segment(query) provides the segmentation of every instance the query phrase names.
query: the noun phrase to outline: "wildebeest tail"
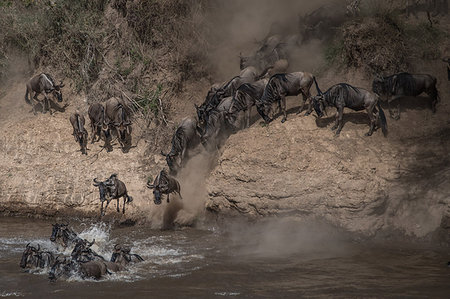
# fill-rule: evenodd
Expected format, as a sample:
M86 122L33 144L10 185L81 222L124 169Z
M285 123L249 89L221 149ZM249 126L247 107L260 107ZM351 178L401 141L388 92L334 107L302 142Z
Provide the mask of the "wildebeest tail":
M29 91L27 87L26 89L25 100L27 104L33 105L32 104L29 98Z
M320 89L316 80L315 76L313 76L313 80L315 84L316 90L318 94L322 94L321 90Z
M388 133L387 125L387 121L383 110L381 107L380 102L378 99L377 106L379 111L379 115L381 124L381 128L384 136L386 137Z
M133 197L132 197L128 195L127 194L127 199L126 203L129 203L133 201Z

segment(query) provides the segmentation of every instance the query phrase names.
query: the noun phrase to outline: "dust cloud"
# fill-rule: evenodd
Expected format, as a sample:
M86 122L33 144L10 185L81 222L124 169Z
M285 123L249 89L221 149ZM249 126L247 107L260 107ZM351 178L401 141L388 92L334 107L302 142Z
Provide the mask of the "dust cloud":
M348 252L349 248L346 244L350 244L345 234L334 227L330 225L315 219L302 219L286 217L284 218L272 218L263 220L256 223L249 223L245 221L235 221L228 225L228 230L232 244L236 247L235 255L239 255L257 257L267 257L271 258L286 257L293 255L304 255L305 258L330 257L340 256Z
M216 82L224 81L239 73L239 55L248 56L252 54L261 46L261 42L266 38L277 33L287 36L300 35L300 27L299 18L325 4L332 3L332 1L281 0L283 1L259 0L244 1L233 0L229 1L216 1L211 5L212 9L207 18L206 38L214 49L210 52L209 61L216 73L213 77ZM293 59L289 61L290 66L288 71L313 71L322 61L320 53L323 47L322 43L318 41L313 41L289 50Z

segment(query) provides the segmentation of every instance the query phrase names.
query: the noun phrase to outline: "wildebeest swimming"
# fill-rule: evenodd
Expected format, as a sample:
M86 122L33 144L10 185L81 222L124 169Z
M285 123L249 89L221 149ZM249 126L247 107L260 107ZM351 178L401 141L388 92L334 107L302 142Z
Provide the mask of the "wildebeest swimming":
M88 114L90 121L92 138L91 143L94 143L96 135L98 137L97 142L103 137L105 141L105 146L109 152L111 150L110 139L110 131L108 121L106 117L105 110L104 106L100 103L94 103L89 106Z
M50 239L51 242L55 242L58 245L64 248L66 248L71 245L77 243L80 239L74 231L69 227L68 228L68 224L62 224L54 223L56 224L52 224L52 233Z
M286 96L296 96L301 93L303 96L303 103L297 113L302 111L306 101L310 99L310 88L313 82L314 75L306 72L296 72L292 73L277 74L271 77L265 88L261 99L256 102L258 112L267 123L273 120L272 104L277 102L279 107L283 112L283 117L281 121L283 123L287 120L286 105ZM311 113L311 104L309 104L307 114Z
M53 253L49 251L42 251L39 244L37 248L32 246L28 243L22 255L20 263L20 267L25 269L26 268L32 269L37 268L48 268L53 264L55 259Z
M88 134L87 130L84 128L85 120L84 116L78 111L75 112L71 114L69 119L72 125L73 129L73 135L75 139L75 141L79 143L82 154L87 154L86 149L87 151L87 146Z
M79 239L71 253L71 256L72 260L79 262L85 262L95 260L99 260L106 261L105 258L100 255L90 248L95 243L95 239L91 242L88 241L83 239Z
M245 119L246 127L249 128L250 122L251 108L255 105L256 101L261 98L265 87L269 79L262 79L252 83L247 83L240 86L233 97L230 107L226 116L230 124L236 129L235 121L236 122L238 114L241 110L245 112Z
M57 85L49 74L42 73L33 77L27 82L26 86L26 90L25 99L28 104L32 105L33 113L36 114L36 106L33 102L33 99L39 102L38 95L43 94L44 96L43 113L46 113L48 109L51 113L48 96L46 95L51 94L56 98L58 102L62 102L63 98L62 97L61 88L65 86L62 81ZM34 95L31 94L34 92ZM31 98L28 97L31 96Z
M387 131L386 119L379 102L378 96L364 89L354 87L348 84L342 83L334 85L328 89L325 93L321 92L316 83L319 94L312 98L314 108L319 117L323 117L323 112L326 106L333 106L337 108L336 119L335 125L331 128L333 130L337 129L335 134L339 135L343 126L343 113L344 107L346 107L356 111L366 109L370 122L370 128L366 135L368 136L372 135L379 117L381 123L381 127L384 134L386 137ZM378 113L375 112L378 107Z
M123 150L126 150L131 144L131 136L132 128L130 118L130 113L128 108L124 101L120 99L115 98L111 98L105 102L105 106L106 116L108 120L109 125L116 131L119 142Z
M128 265L130 263L134 263L144 261L144 260L140 255L133 253L131 253L131 248L127 246L124 246L117 244L114 246L114 250L111 256L111 257L110 261L114 263L118 264L124 267Z
M79 262L75 261L70 258L63 258L58 256L49 273L49 279L53 281L61 277L69 277L74 274L78 274L83 278L90 278L99 279L106 274L110 274L107 267L106 262L102 261L97 261Z
M125 185L122 181L117 178L117 174L112 174L107 180L103 181L98 181L97 178L93 178L94 186L98 187L99 191L100 198L101 204L101 211L100 215L104 216L107 208L111 200L116 199L117 203L116 207L118 212L120 212L119 205L119 199L123 196L123 202L122 213L125 213L125 204L132 202L133 198L127 194L127 190ZM106 205L104 209L103 205L106 200Z
M163 168L157 176L152 185L149 180L147 183L147 188L153 189L154 199L154 203L158 205L162 203L161 198L163 194L167 194L167 202L169 202L169 194L174 192L177 193L182 200L180 185L178 181L174 178L167 174L167 173Z
M161 151L161 154L166 157L166 161L172 175L176 175L179 170L183 167L189 158L191 153L200 143L200 134L198 131L197 121L193 118L187 117L182 120L172 138L171 144L171 148L170 152L166 154Z
M412 74L404 72L385 77L376 77L373 81L372 86L372 90L384 100L388 102L390 115L395 119L400 119L400 103L398 103L397 112L395 116L390 107L390 102L401 97L408 96L416 97L422 93L426 93L431 99L431 108L434 114L436 111L436 106L439 101L438 91L436 87L437 81L435 77L427 74Z

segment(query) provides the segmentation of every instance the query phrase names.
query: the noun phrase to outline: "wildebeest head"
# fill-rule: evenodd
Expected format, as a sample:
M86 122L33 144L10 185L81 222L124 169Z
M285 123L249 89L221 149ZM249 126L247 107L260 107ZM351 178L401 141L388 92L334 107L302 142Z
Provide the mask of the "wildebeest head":
M273 117L272 104L268 103L264 103L260 101L257 101L256 104L257 111L267 124L273 120Z
M312 104L315 111L316 111L317 115L319 118L323 117L325 108L324 102L324 98L323 94L318 94L318 95L311 97Z
M95 242L95 238L92 242L88 242L87 240L80 239L76 244L71 254L72 259L75 260L79 261L84 258L85 259L80 261L85 261L92 260L94 255L94 254L90 248Z
M378 75L374 78L374 79L372 83L372 91L378 95L380 96L384 94L386 94L386 82L384 78Z
M162 170L158 176L157 176L152 185L150 179L147 183L147 188L152 189L153 189L154 199L154 203L158 205L162 203L162 199L161 201L162 194L168 191L168 183L167 174L165 170Z
M38 261L35 261L40 250L40 246L38 243L38 248L36 248L32 246L31 247L29 242L26 246L26 248L23 253L22 256L21 260L19 265L20 265L21 268L26 268L27 265L32 264Z
M119 264L125 265L131 262L132 262L132 258L135 257L137 261L143 261L143 258L136 254L134 254L130 253L131 249L127 246L122 246L118 244L114 245L114 250L111 257L110 261Z
M95 178L93 179L94 183L93 186L95 186L99 188L100 201L102 202L106 200L107 198L105 197L109 196L109 192L108 191L110 187L114 185L114 183L109 180L109 179L105 181L98 181L97 178Z
M61 80L59 85L56 85L55 83L54 88L52 91L52 95L56 98L58 102L62 102L63 99L61 89L64 85L62 81Z
M59 238L63 236L63 228L68 226L68 224L61 224L55 223L57 224L52 224L52 233L50 239L50 241L55 242L57 238Z

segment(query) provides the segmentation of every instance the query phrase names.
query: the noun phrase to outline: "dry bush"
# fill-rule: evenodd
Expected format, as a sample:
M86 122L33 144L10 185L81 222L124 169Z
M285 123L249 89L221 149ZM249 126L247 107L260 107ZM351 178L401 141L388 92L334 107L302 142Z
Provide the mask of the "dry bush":
M407 59L409 54L404 38L403 32L397 21L388 15L366 18L361 21L357 21L346 25L343 29L344 58L348 66L358 68L364 68L366 72L370 74L377 73L389 73L401 71L407 69L408 65Z

